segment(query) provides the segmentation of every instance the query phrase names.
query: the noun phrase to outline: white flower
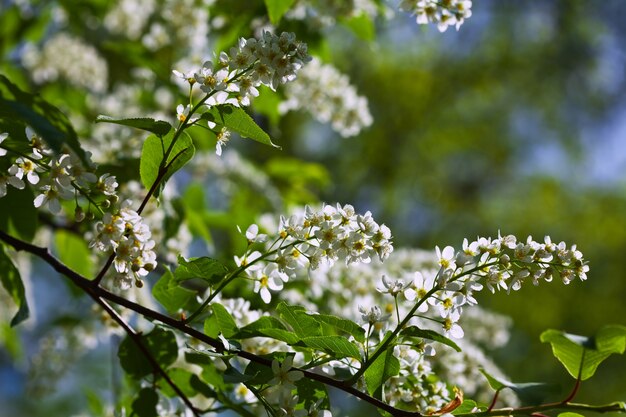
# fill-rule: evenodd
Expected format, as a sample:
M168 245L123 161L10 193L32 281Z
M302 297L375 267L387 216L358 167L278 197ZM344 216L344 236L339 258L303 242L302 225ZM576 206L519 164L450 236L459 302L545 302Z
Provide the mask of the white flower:
M453 246L447 246L441 251L437 245L436 250L439 265L445 270L455 270L456 268L455 252Z
M61 212L60 199L69 200L75 196L72 191L66 188L49 185L45 185L40 188L41 193L34 200L34 205L37 209L47 204L49 209L52 213L57 214Z
M193 117L189 118L189 114L192 108L192 106L188 104L189 105L184 106L181 104L179 104L176 109L177 111L177 118L182 124L186 121L188 121L189 126L198 120L199 120L199 117Z
M217 134L216 151L216 155L221 156L222 154L222 147L225 146L229 142L231 133L226 127L222 127L222 129Z
M275 291L279 291L283 289L283 283L288 281L289 279L288 275L280 271L274 263L267 264L262 270L256 270L256 279L254 288L254 292L259 294L265 303L270 303L271 299L271 294L270 290Z
M40 179L38 173L41 170L34 161L28 158L19 157L12 166L8 169L8 173L20 179L22 179L25 174L28 182L34 185L38 183ZM34 154L30 156L33 159L41 159L41 155Z
M7 150L3 147L1 145L4 140L8 137L8 133L3 133L1 134L0 135L0 156L3 156L7 154Z
M0 173L0 198L4 197L7 193L7 185L10 185L18 189L25 189L25 183L20 179L14 176L7 176Z
M295 370L291 370L293 365L293 356L287 356L282 363L275 360L272 361L271 367L274 377L267 383L271 386L280 386L282 390L289 392L295 388L294 383L304 377L303 371Z

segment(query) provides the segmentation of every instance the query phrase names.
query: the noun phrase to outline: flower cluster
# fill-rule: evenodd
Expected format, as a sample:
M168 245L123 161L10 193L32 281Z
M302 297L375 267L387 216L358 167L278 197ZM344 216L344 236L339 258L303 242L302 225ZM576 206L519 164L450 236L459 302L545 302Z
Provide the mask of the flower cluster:
M273 240L268 240L267 236L258 234L258 226L252 224L245 233L250 246L256 242L267 242L263 256L260 252L249 249L243 257L235 257L236 264L245 270L255 282L254 291L259 293L266 304L272 300L270 290L281 290L284 283L295 277L299 269L306 267L312 271L323 265L330 266L341 259L347 263L369 263L374 256L383 261L392 252L391 233L388 227L375 222L370 212L363 214L357 214L351 205L325 205L319 211L307 206L303 215L281 216L278 233Z
M266 31L260 39L251 38L247 39L240 38L237 47L231 47L229 53L221 52L215 61L207 60L199 70L184 73L174 71L175 75L193 85L197 83L203 92L213 95L207 104L218 104L249 105L251 97L258 96L257 86L264 85L274 89L279 85L295 80L297 71L306 63L312 59L307 52L306 44L296 41L295 34L284 32L279 36Z
M297 71L312 58L307 53L306 44L296 41L294 34L285 32L277 35L265 31L260 39L251 38L247 39L240 38L236 47L231 47L229 53L221 52L215 61L207 60L198 70L182 73L174 69L173 74L188 83L192 87L196 84L206 95L202 101L209 107L222 104L228 104L239 107L250 105L252 98L259 96L258 86L265 85L275 90L278 85L295 80ZM191 105L184 106L178 105L177 116L181 123L191 124L199 120L191 118ZM227 129L221 127L217 134L216 154L221 155L223 146L227 144L230 135ZM214 129L217 125L209 120L209 128Z
M30 72L34 81L38 84L55 81L61 79L75 86L85 88L94 93L102 93L107 89L108 71L107 63L95 48L79 39L63 33L59 33L50 37L40 50L32 44L27 44L22 57L23 64Z
M128 289L134 280L137 286L142 286L141 277L145 276L156 267L156 255L154 251L155 244L149 228L138 213L130 208L130 201L125 199L118 211L105 213L102 220L96 224L97 233L90 246L107 253L112 251L115 255L113 263L116 271L115 284L122 289Z
M404 10L416 15L416 20L418 24L423 24L436 23L439 31L444 32L449 26L454 25L458 31L465 19L471 16L472 0L402 0L400 4L400 9Z
M367 98L358 95L355 89L350 83L348 77L329 64L324 64L318 59L313 59L309 65L302 69L297 80L288 85L285 92L287 99L280 104L279 109L281 113L296 109L304 109L314 116L317 120L323 123L331 123L332 128L344 137L354 136L364 128L371 125L373 120L368 108Z
M56 155L31 128L26 127L26 136L30 142L31 150L30 154L22 154L13 160L13 164L8 169L6 174L0 174L0 198L7 194L7 184L19 189L25 188L26 182L36 187L39 193L34 200L34 205L38 208L46 206L54 214L59 214L62 210L61 201L76 199L81 195L88 196L101 196L115 200L115 193L118 184L115 177L105 174L98 178L94 172L96 167L90 160L89 155L86 155L88 167L84 166L83 162L71 151ZM0 137L0 156L6 156L11 147L4 148L2 144L8 135L3 133ZM77 202L76 209L76 220L80 221L85 217L85 213ZM108 200L104 204L111 204Z

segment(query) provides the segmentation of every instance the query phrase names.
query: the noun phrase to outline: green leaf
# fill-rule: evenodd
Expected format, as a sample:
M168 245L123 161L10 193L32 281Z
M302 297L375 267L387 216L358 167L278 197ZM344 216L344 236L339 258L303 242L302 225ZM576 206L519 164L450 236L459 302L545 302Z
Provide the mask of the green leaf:
M290 306L283 302L280 302L276 309L280 316L286 323L290 325L296 335L302 337L321 336L321 326L317 321L307 314L304 308L300 306Z
M191 380L194 374L188 370L180 368L170 368L167 373L170 378L175 384L186 396L191 397L197 394L191 384ZM163 381L161 385L161 392L168 397L172 398L178 395L173 389L167 382Z
M558 330L547 330L541 334L541 341L550 343L554 355L564 366L573 378L578 378L580 372L580 379L585 380L593 376L599 364L612 354L617 353L622 354L626 347L626 327L618 325L608 325L601 328L594 337L587 337L569 334Z
M159 399L158 395L154 389L148 388L142 388L139 392L137 398L133 401L132 405L132 409L135 414L139 417L157 417L158 413L156 409Z
M178 283L192 279L200 279L207 282L211 285L220 282L229 271L227 267L217 260L208 257L190 258L189 260L185 260L181 255L178 258L179 265L174 273L174 283Z
M291 331L271 328L269 329L260 329L261 336L269 337L274 339L283 341L291 345L295 345L300 341L300 337L292 332Z
M478 409L479 409L479 406L477 402L473 400L469 399L465 399L460 406L455 409L452 413L453 415L460 414L464 414L473 412Z
M194 292L176 285L172 272L167 267L165 272L152 288L152 293L155 298L168 312L168 313L173 315L177 313L195 299L196 293Z
M229 338L236 334L238 330L237 324L234 319L224 306L218 303L213 303L211 307L213 311L219 331L221 332L224 337Z
M375 36L375 28L373 20L368 15L364 12L360 14L346 19L342 19L341 22L349 28L350 28L355 35L361 39L367 41L373 41Z
M86 156L84 151L80 146L77 135L67 117L58 109L38 96L22 91L4 75L0 75L0 118L19 120L33 129L41 136L56 154L60 154L66 145L73 150L86 166L88 165Z
M253 322L241 328L232 338L237 339L243 339L262 336L266 335L261 331L272 329L287 330L284 324L278 319L274 317L268 316L261 316L260 318Z
M393 347L390 347L384 352L376 358L376 359L367 369L364 373L364 377L369 394L375 396L380 397L380 388L389 378L398 374L400 370L400 364L398 359L393 354Z
M337 317L332 315L316 314L310 314L309 316L314 320L331 326L337 330L348 334L354 337L355 340L362 343L365 341L365 330L358 324L350 320Z
M540 404L548 395L558 393L559 389L558 385L538 382L522 383L514 383L503 378L496 377L490 374L483 368L479 370L485 377L492 388L497 391L508 388L514 391L523 404L530 405Z
M167 135L161 138L154 134L149 136L144 142L140 162L140 175L142 183L146 189L150 189L159 177L159 170L165 154L177 132L172 128ZM155 197L159 196L161 190L167 181L173 174L184 166L192 158L195 153L195 148L192 140L187 133L183 131L176 141L170 153L167 158L167 162L162 166L167 168L154 195Z
M176 360L178 355L178 347L175 336L173 332L156 326L149 334L140 336L144 345L152 355L157 362L165 369ZM119 346L118 355L122 367L127 374L134 378L139 379L154 372L155 371L150 363L134 341L130 337L126 337Z
M10 322L11 328L29 318L29 309L25 295L25 289L19 272L5 251L4 245L0 244L0 272L0 279L3 286L18 307L18 310Z
M63 230L58 230L55 234L55 246L61 261L74 270L83 276L89 278L94 276L94 265L89 248L84 239L73 233Z
M7 198L0 198L0 228L15 234L25 240L32 241L38 228L38 213L33 203L34 195L30 187L26 187L22 190L15 189L12 187L8 187Z
M274 25L278 25L282 17L291 7L294 4L295 0L265 0L265 3L270 21Z
M301 344L328 353L338 359L340 358L349 357L361 360L359 348L350 342L343 336L316 336L312 337L305 337L301 339Z
M437 332L432 330L421 329L416 326L410 326L401 331L401 335L407 337L414 337L431 340L444 344L451 347L457 351L457 352L461 352L461 348L453 341Z
M98 115L95 121L97 123L110 123L132 127L153 133L158 136L161 137L167 134L172 128L172 127L167 121L157 120L150 118L126 118L118 119L103 115Z
M210 108L207 112L202 115L202 118L220 124L237 133L243 137L252 139L263 144L279 148L281 148L272 142L270 136L260 127L253 120L243 109L229 105L218 105Z
M330 405L327 392L326 387L323 383L306 378L303 378L295 382L298 393L299 403L303 403L305 411L307 410L320 399L323 401L319 404L319 410L330 409Z
M556 417L584 417L586 416L577 413L571 412L563 412L565 413L561 413Z

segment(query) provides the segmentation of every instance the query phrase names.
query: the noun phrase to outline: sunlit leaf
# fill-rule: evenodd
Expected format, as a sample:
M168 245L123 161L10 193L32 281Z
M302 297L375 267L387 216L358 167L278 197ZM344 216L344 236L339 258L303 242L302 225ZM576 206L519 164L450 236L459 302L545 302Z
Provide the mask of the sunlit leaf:
M514 383L503 378L497 377L490 374L483 367L479 370L485 377L492 388L497 391L508 388L514 391L523 404L535 405L541 403L548 395L558 393L559 389L558 385L538 382L522 383Z
M196 292L178 286L171 271L166 268L166 270L152 288L152 293L156 300L171 314L175 314L185 307L190 302L194 300L196 296Z
M132 127L153 133L156 135L161 137L166 135L172 128L172 127L167 121L157 120L150 118L126 118L118 119L103 115L98 115L95 121L97 123L110 123Z
M295 2L295 0L265 0L265 3L270 21L274 25L278 25L282 17L291 7Z
M368 392L372 395L380 397L380 389L382 386L389 378L398 374L400 370L400 365L399 360L393 355L393 347L391 347L377 357L375 361L368 367L363 376L365 380Z
M334 356L336 358L351 357L360 360L361 358L359 348L342 336L316 336L312 337L303 337L301 340L301 344L327 353Z
M88 245L84 238L64 230L58 230L55 234L55 247L62 262L83 276L89 278L93 277L94 269L94 265Z
M140 175L142 183L146 189L150 189L158 178L160 181L160 185L155 191L154 196L158 197L162 188L170 177L192 159L195 152L195 148L192 140L187 133L183 131L179 136L167 158L167 162L162 164L164 157L177 132L173 129L162 138L154 134L147 137L143 145L140 163Z
M297 306L290 306L283 302L281 302L276 309L280 316L293 330L297 336L302 337L321 336L321 326L316 320L307 314L303 307Z
M601 328L594 337L588 337L569 334L562 331L554 330L546 330L541 335L541 341L550 343L554 355L564 366L573 378L578 378L580 373L580 379L585 380L593 376L599 364L612 354L617 353L622 354L626 347L626 327L618 325L608 325Z
M237 133L243 137L252 139L263 144L280 148L272 142L270 136L260 127L256 123L243 109L229 105L218 105L210 108L207 112L202 115L202 118L220 124Z
M224 337L229 338L236 334L238 330L237 325L234 319L230 314L226 308L222 305L218 303L211 304L211 308L215 317L217 326L220 332Z
M178 260L179 264L174 273L174 283L178 283L192 279L200 279L212 285L221 281L228 272L228 268L219 261L208 257L191 258L188 260L179 255Z
M414 337L431 340L444 344L451 347L457 351L457 352L461 352L461 348L452 340L435 331L426 329L421 329L415 326L411 326L402 330L401 335L407 337Z

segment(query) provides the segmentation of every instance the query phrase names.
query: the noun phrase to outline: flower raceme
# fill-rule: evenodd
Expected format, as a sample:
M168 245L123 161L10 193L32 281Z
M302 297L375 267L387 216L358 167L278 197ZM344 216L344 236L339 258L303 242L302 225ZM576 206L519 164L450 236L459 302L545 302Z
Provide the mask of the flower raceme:
M238 107L249 106L253 98L259 95L258 87L264 85L274 90L281 84L295 80L297 71L306 63L313 59L308 55L306 44L296 41L295 34L283 32L279 36L266 31L260 39L251 38L247 39L240 38L236 47L231 47L229 53L222 52L213 60L206 60L201 68L186 72L173 71L174 75L182 80L192 88L197 85L205 95L201 102L210 107L217 105L228 104ZM177 116L180 122L194 123L198 119L190 118L191 105L177 107ZM216 132L218 137L216 151L219 156L228 141L229 133L224 127ZM209 120L208 125L211 130L217 125Z
M369 263L375 256L383 262L393 250L391 232L387 226L376 223L369 212L357 214L352 205L337 206L325 205L317 211L307 205L302 215L281 216L277 233L268 238L258 234L258 226L253 225L245 232L249 244L248 249L242 257L235 257L236 264L244 270L255 283L254 291L258 293L267 304L271 301L271 290L281 290L283 283L296 276L299 269L306 268L313 271L322 265L331 266L340 259L346 263ZM251 249L252 244L263 241L265 246L264 254Z

